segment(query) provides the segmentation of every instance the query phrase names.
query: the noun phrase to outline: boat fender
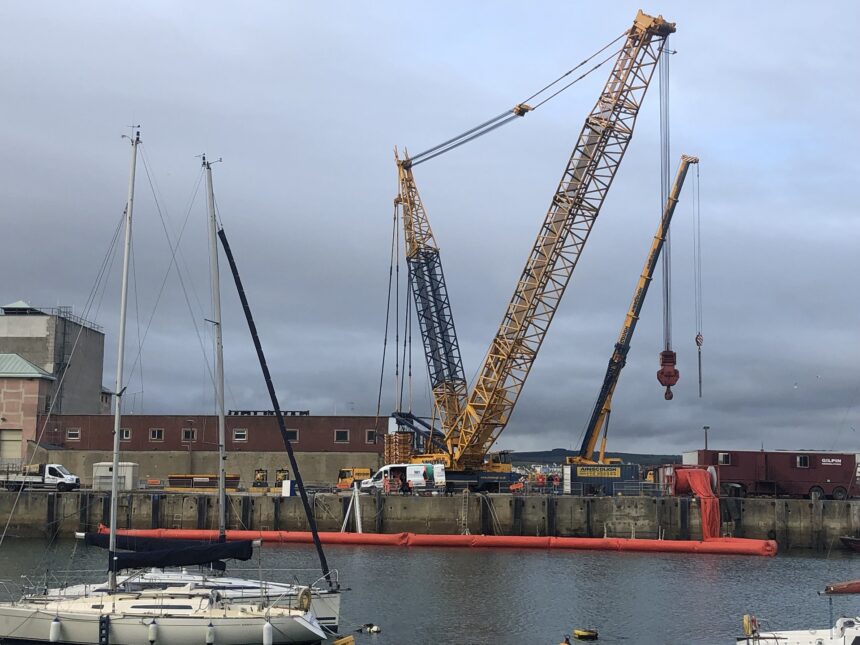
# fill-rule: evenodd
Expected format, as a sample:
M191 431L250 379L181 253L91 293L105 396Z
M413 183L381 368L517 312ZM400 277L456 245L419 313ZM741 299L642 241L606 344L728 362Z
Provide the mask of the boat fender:
M60 642L61 636L61 623L58 617L55 617L52 621L50 625L49 632L49 642L54 643Z
M158 634L158 627L154 618L148 628L148 641L150 645L154 645L156 643Z
M262 645L273 645L273 627L270 622L266 621L263 626Z
M758 633L758 627L756 618L746 613L743 617L743 631L746 636L752 636Z
M310 610L311 602L312 598L310 589L306 587L299 592L297 599L297 606L301 611L306 612Z
M205 641L206 645L214 645L215 641L215 629L214 625L210 622L207 627L206 634L206 639Z

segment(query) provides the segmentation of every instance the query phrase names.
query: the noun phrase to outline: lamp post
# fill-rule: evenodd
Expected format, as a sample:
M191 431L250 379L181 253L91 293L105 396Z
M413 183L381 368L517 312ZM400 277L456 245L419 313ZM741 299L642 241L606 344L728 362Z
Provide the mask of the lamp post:
M704 448L707 452L708 448L708 431L710 428L710 426L706 425L704 427L703 425L704 435Z

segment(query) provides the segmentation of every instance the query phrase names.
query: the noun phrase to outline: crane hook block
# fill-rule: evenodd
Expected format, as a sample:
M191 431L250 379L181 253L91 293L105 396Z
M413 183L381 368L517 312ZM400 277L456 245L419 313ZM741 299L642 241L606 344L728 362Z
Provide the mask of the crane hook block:
M657 373L657 378L660 384L667 387L667 392L666 399L670 401L671 397L668 388L677 384L679 377L679 372L676 367L676 352L667 350L660 353L660 362L661 366Z

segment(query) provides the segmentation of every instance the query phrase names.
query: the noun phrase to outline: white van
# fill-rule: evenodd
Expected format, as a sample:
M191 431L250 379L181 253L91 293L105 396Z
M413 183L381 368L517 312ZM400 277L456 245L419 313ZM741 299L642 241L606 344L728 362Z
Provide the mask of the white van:
M375 489L383 489L385 476L388 477L391 493L400 492L403 480L410 483L412 490L417 490L437 488L445 488L445 474L444 465L438 464L393 464L384 466L378 470L372 478L363 480L360 486L362 492L371 492Z

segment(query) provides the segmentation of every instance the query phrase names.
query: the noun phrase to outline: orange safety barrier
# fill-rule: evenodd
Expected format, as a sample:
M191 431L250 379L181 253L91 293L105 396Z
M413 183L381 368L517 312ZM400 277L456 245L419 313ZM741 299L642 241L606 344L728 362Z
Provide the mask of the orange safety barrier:
M407 546L436 546L459 547L471 547L475 536L469 535L435 535L407 533Z
M704 541L657 540L651 539L555 537L525 536L457 535L434 535L407 533L391 534L320 532L320 542L327 544L395 546L434 546L490 548L597 550L674 553L698 553L703 554L775 556L778 548L776 541L735 538L714 538ZM312 543L311 532L291 531L269 531L227 530L227 540L259 540L278 543ZM120 529L117 534L131 536L211 541L217 539L217 531L189 529ZM108 529L100 524L98 532L107 533Z

